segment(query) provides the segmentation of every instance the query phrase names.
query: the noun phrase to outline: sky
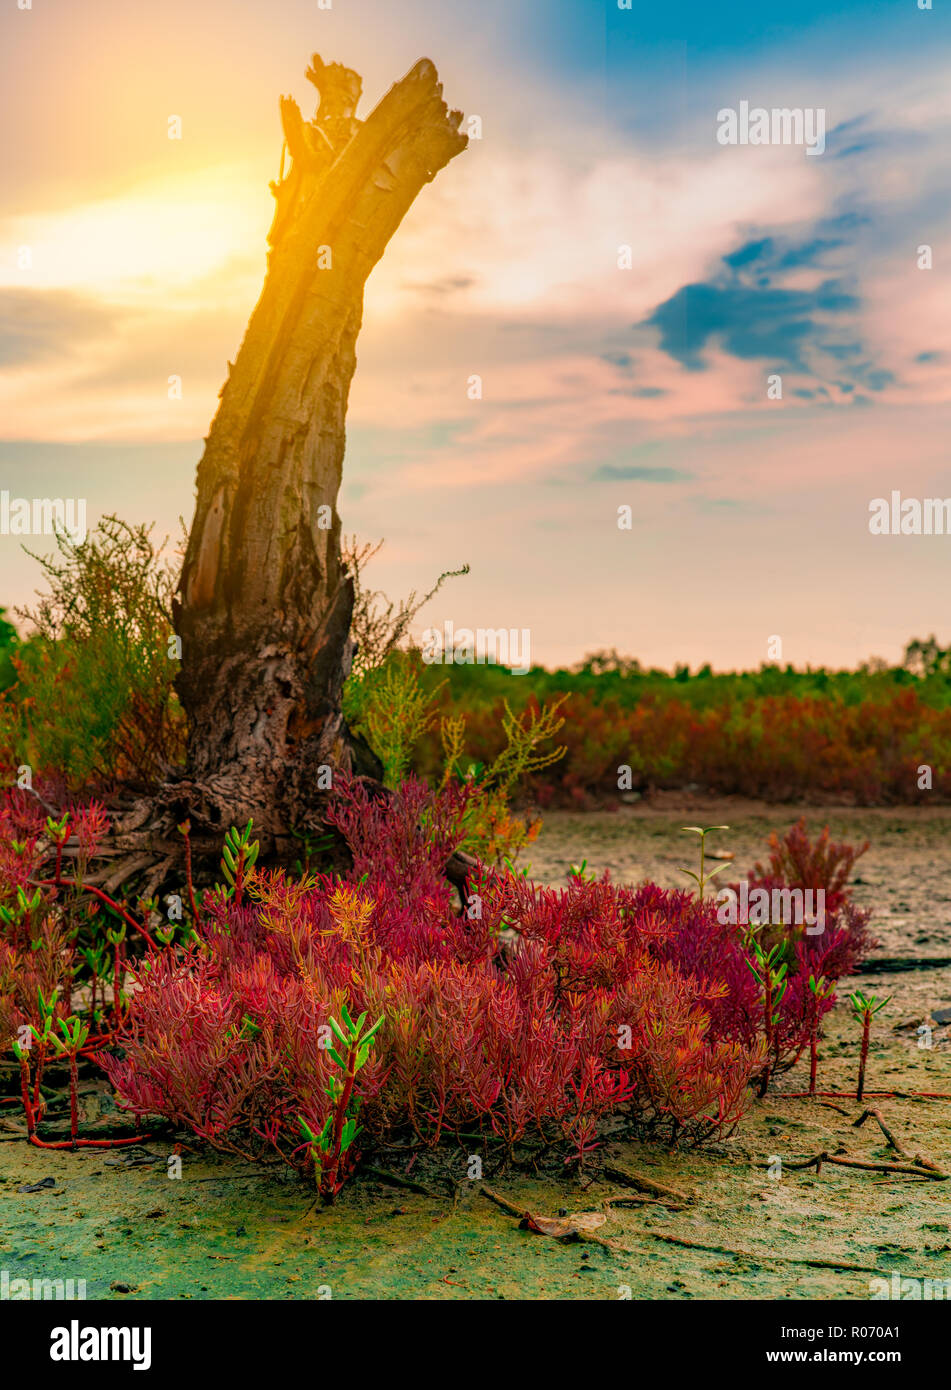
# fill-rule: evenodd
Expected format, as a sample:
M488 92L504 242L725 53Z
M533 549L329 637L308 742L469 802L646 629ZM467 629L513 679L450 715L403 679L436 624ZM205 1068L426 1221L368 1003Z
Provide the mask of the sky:
M394 599L467 562L471 572L443 588L417 625L528 629L533 660L554 666L609 647L656 666L755 667L778 650L792 664L850 665L873 654L897 661L907 639L932 633L949 643L948 536L869 534L869 505L876 497L951 497L951 276L951 20L944 0L839 0L834 11L811 0L772 7L743 0L665 6L605 0L239 0L36 0L25 10L10 1L0 18L0 489L14 497L83 497L90 523L109 511L176 539L193 513L195 468L221 386L261 287L281 144L278 95L292 93L311 116L315 95L303 75L313 51L363 74L362 117L420 56L436 63L448 103L481 120L481 135L422 192L368 281L339 509L345 534L386 542L365 578ZM720 112L743 104L824 112L825 150L809 156L802 144L721 144ZM27 604L41 576L19 536L0 534L0 606ZM171 375L182 378L182 399L168 399ZM468 398L471 376L482 377L482 400ZM168 139L170 117L180 117L182 139Z

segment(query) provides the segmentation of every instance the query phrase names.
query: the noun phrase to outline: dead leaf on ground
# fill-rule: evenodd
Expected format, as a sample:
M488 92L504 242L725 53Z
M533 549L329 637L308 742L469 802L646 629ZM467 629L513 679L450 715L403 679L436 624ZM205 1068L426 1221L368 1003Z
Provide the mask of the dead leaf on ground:
M525 1229L565 1242L578 1241L604 1224L606 1220L605 1214L584 1212L570 1215L564 1218L554 1218L527 1212L520 1224Z

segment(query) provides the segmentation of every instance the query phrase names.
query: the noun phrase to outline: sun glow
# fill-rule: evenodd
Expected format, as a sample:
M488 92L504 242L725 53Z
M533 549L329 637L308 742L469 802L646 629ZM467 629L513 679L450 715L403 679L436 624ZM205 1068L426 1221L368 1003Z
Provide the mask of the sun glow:
M7 226L8 253L0 260L0 283L36 289L64 289L96 294L116 302L148 301L196 286L236 266L263 278L266 231L272 210L258 179L240 164L227 166L150 181L111 199L88 203L37 218L19 218Z

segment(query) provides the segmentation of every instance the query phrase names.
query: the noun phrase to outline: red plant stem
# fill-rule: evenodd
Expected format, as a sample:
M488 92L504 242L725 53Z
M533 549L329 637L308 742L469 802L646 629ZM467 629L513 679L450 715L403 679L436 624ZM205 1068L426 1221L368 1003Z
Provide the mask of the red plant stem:
M814 1095L816 1091L817 1075L817 1049L819 1020L818 1015L818 1000L815 1000L812 1015L812 1024L810 1036L810 1075L809 1094Z
M40 1140L35 1134L28 1134L29 1142L42 1149L73 1149L85 1147L103 1148L124 1146L148 1142L152 1136L144 1135L139 1135L126 1138L100 1140L81 1138L52 1142Z
M765 1065L762 1080L758 1094L761 1099L766 1095L771 1074L770 1055L772 1048L772 974L767 966L764 987L765 1017L764 1021L767 1048Z
M114 1024L117 1028L121 1022L120 1011L120 1000L121 996L120 983L120 961L121 943L116 941L114 959L113 984L113 1016Z
M46 1044L45 1039L38 1044L37 1052L36 1073L33 1094L33 1106L34 1112L42 1109L43 1102L40 1089L45 1060Z
M76 1054L74 1050L69 1057L70 1085L70 1119L72 1147L76 1147L78 1135L78 1072Z
M71 1003L75 978L75 947L67 954L65 971L63 983L63 990L64 998L67 1004L67 1012Z
M91 893L100 901L117 913L125 922L140 934L153 949L158 949L154 940L146 928L137 922L114 900L107 894L95 886L57 877L51 880L29 880L31 886L78 888L83 892Z
M343 1091L337 1107L332 1134L332 1145L324 1169L325 1182L322 1184L325 1201L333 1196L336 1190L336 1180L342 1137L342 1130L354 1084L358 1046L356 1041L351 1043L347 1061L347 1071Z
M21 1088L21 1094L28 1131L28 1137L32 1139L35 1131L35 1120L33 1107L30 1098L30 1074L29 1063L25 1055L21 1054L19 1060L20 1066Z
M866 1010L865 1012L858 1081L857 1085L856 1100L861 1101L863 1096L867 1057L869 1048L870 1031L872 1015L871 1010Z

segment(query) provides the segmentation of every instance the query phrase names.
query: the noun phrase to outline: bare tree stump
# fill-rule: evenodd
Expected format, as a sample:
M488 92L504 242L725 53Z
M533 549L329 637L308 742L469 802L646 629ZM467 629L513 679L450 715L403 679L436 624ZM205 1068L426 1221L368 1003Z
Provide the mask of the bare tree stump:
M291 830L319 825L326 772L361 770L360 755L341 715L341 690L353 658L349 630L353 599L352 580L341 564L337 503L345 446L345 417L366 279L422 187L467 145L459 112L447 110L433 63L424 58L388 92L364 122L354 116L362 85L357 73L314 56L307 75L321 93L316 117L305 123L294 100L281 98L281 115L291 170L271 189L277 200L266 281L221 398L198 468L196 508L175 604L176 631L182 642L182 666L176 685L189 725L186 775L163 790L161 799L174 817L190 816L199 835L253 819L264 850L284 858L292 848Z

